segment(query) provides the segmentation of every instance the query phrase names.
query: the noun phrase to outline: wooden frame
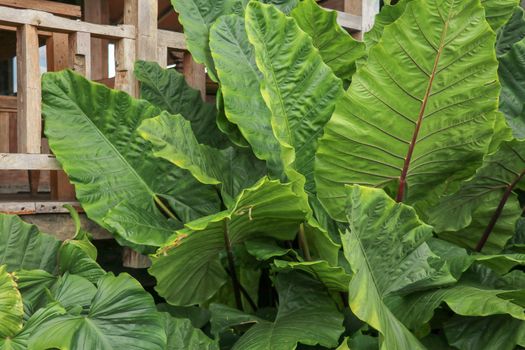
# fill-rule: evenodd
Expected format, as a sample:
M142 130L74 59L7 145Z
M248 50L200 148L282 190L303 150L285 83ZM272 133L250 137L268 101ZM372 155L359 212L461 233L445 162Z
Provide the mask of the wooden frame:
M38 10L54 14L56 15L69 17L74 18L81 18L81 10L80 6L62 3L59 3L55 1L41 0L0 0L0 6L7 6L17 8Z

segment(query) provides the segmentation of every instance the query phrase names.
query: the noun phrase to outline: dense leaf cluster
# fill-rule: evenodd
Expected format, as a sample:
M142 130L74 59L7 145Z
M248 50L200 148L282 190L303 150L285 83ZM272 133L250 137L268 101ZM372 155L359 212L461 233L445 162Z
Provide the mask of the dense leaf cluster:
M79 349L89 343L89 348L184 349L451 349L513 349L525 345L525 221L522 217L525 163L525 15L517 0L403 0L384 6L363 42L356 41L337 24L335 13L321 9L314 0L173 0L194 59L206 66L209 77L219 84L215 105L203 101L174 68L166 70L151 62L136 62L135 73L141 84L141 100L89 81L70 71L46 74L43 80L43 112L49 145L65 169L88 216L111 232L119 242L151 257L149 273L157 279L156 291L169 305L157 306L129 275L113 276L97 267L89 241L82 235L62 245L12 217L0 217L0 254L0 297L0 342L22 342L36 348Z

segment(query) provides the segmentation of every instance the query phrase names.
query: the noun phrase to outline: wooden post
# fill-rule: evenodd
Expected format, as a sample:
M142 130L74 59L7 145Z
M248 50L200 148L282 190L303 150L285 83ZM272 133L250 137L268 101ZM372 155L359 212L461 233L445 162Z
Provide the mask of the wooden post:
M206 74L205 70L204 65L196 63L189 52L185 52L183 60L183 73L188 84L192 87L200 91L202 99L206 101Z
M78 32L69 35L69 66L78 73L84 75L87 79L91 78L92 71L91 68L92 61L91 58L91 42L90 33Z
M354 15L361 16L361 32L357 32L353 34L354 38L361 40L363 39L363 34L371 29L374 23L376 13L379 13L379 8L380 4L379 0L344 0L344 12L346 12Z
M68 68L70 60L69 55L69 35L64 33L53 33L53 35L48 39L46 44L47 60L47 65L48 71L59 71ZM71 201L75 200L75 190L64 171L50 171L50 181L51 199L58 201Z
M137 98L139 94L138 83L132 74L135 60L157 61L158 57L158 27L157 22L158 4L157 0L125 0L124 7L124 24L134 25L136 29L136 36L135 40L123 39L118 42L116 48L116 56L117 62L116 67L115 87L125 91ZM149 258L134 251L129 248L125 247L123 253L123 264L125 267L138 268L145 268L151 265Z
M168 48L165 46L158 46L157 53L157 61L159 65L163 68L166 68L168 64Z
M18 153L40 153L41 149L41 134L42 130L41 119L41 83L39 57L39 47L38 36L36 27L29 25L23 25L17 29L17 63L18 129Z
M10 116L9 112L0 112L0 153L9 153L10 151L9 135L10 127L9 128L10 120Z
M94 38L91 41L91 56L87 56L91 60L90 65L92 70L91 73L91 78L95 80L101 80L108 77L108 40L104 39ZM109 5L108 0L91 0L87 1L84 1L84 20L92 23L101 24L109 24Z

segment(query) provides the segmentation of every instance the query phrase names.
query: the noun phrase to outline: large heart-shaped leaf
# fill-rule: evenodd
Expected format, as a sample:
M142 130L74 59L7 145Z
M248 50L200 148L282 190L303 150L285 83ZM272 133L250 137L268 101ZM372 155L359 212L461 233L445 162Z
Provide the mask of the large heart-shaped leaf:
M507 22L512 15L515 8L519 6L520 0L480 0L482 5L485 9L486 15L486 19L495 32L496 31Z
M26 223L16 215L9 215L0 213L0 265L6 265L8 271L13 271L23 269L29 270L34 269L41 269L52 273L56 271L57 263L57 253L60 246L60 241L49 235L40 233L37 227Z
M235 321L223 326L233 326L240 323L246 324L255 323L234 345L233 350L291 350L296 349L298 343L309 345L320 345L324 347L333 348L337 346L339 337L343 330L342 324L343 316L338 311L335 303L320 282L304 274L295 272L282 273L278 274L275 280L275 284L279 297L279 307L274 322L267 321L250 315L243 317L232 309ZM228 311L223 308L220 312ZM218 309L213 309L218 313ZM230 314L228 318L232 318Z
M365 47L364 43L354 40L337 22L337 13L334 11L328 11L321 8L315 0L304 0L292 11L291 15L296 21L299 27L311 37L314 45L319 51L324 62L333 70L334 74L345 82L349 82L356 69L356 61L360 58L365 55Z
M502 143L499 150L486 158L482 166L476 173L474 177L461 186L459 191L452 195L444 198L439 205L432 210L429 219L439 236L453 242L473 249L478 248L488 252L497 253L503 249L510 238L514 235L516 223L522 212L517 196L513 191L519 187L525 174L525 142L516 140ZM485 235L488 241L480 243Z
M497 55L500 56L506 53L511 49L512 45L524 38L525 38L525 11L519 6L514 9L514 13L507 23L497 32L497 38L496 47Z
M250 2L246 10L246 30L250 41L254 47L257 66L262 73L261 93L271 113L271 122L274 134L281 146L281 156L285 171L291 179L296 180L295 172L300 172L306 179L306 190L314 192L313 175L313 161L318 139L333 110L335 102L342 92L341 82L324 62L318 50L314 47L310 36L301 30L294 19L288 17L274 7L256 2Z
M525 138L525 38L512 45L508 52L499 57L500 64L498 72L502 87L500 98L500 109L505 115L508 123L511 127L515 136L521 139Z
M432 228L419 220L415 212L411 207L395 202L382 190L357 186L353 186L349 199L348 218L350 225L346 234L342 236L344 253L354 274L349 286L349 304L354 314L359 318L378 330L383 336L381 349L424 349L421 344L395 316L388 307L387 299L393 295L421 290L452 283L456 281L443 261L432 252L425 241L432 236Z
M145 119L156 116L160 113L159 109L143 100L135 100L123 92L109 89L103 85L90 82L81 76L69 71L57 73L47 73L43 79L43 113L45 117L46 133L52 150L75 186L77 197L89 217L106 228L110 228L103 220L109 210L122 202L133 201L145 211L155 211L157 205L163 208L164 213L174 218L182 217L188 207L192 208L193 218L215 212L218 208L218 200L213 189L203 186L196 181L188 185L188 177L192 178L186 171L177 168L168 162L153 156L150 145L138 135L136 128ZM174 208L169 208L160 197L166 198ZM132 243L133 237L127 236ZM180 205L181 213L177 212Z
M240 3L235 0L171 0L173 6L175 10L179 15L179 22L183 25L188 49L191 53L194 60L207 66L209 76L214 80L217 81L215 66L210 50L209 43L209 39L210 27L220 16L232 13L239 7L235 5Z
M243 191L229 210L185 224L186 228L178 231L171 242L159 250L149 271L157 280L156 290L172 305L190 305L202 303L210 299L227 280L227 274L221 262L221 254L225 249L225 234L227 234L233 247L255 237L267 237L282 240L294 239L300 223L305 219L307 210L292 189L290 184L285 185L264 178L252 187Z
M267 173L265 164L257 159L250 150L230 147L225 149L218 149L199 143L192 130L189 122L179 115L173 115L163 112L160 116L144 121L139 128L140 135L153 144L154 156L168 160L179 167L188 170L198 180L203 183L213 185L222 184L223 197L228 196L232 198L236 197L242 190L251 186Z
M434 188L448 181L452 183L473 173L487 150L492 136L498 101L497 63L494 52L495 35L486 22L483 9L477 1L422 0L410 2L401 18L385 28L381 41L370 50L367 63L354 75L350 89L339 101L334 114L327 125L316 156L316 183L320 199L333 218L344 222L345 184L357 184L388 188L399 200L414 204L431 194L435 195Z
M152 297L144 291L138 282L125 274L116 277L110 273L100 279L96 293L86 314L70 313L59 316L41 324L30 339L30 348L35 350L52 348L69 349L87 348L92 349L113 349L117 348L140 349L165 349L166 339L166 334L162 325L160 314L156 310Z
M164 350L185 350L189 349L210 350L219 350L218 344L203 333L200 329L194 328L190 320L186 319L175 318L166 313L161 313L167 337L167 344Z
M8 273L5 265L0 265L0 348L1 348L6 338L9 338L17 334L22 329L23 313L23 307L22 298L19 291L17 289L17 285L12 276Z
M268 168L279 178L282 171L279 144L273 134L270 112L264 101L260 91L260 84L263 77L256 64L254 49L248 40L245 28L245 22L243 18L236 15L228 15L218 19L211 29L210 36L210 42L211 52L216 65L217 73L220 79L221 89L225 104L225 114L229 121L237 125L244 138L251 144L254 153L259 158L267 161Z
M199 142L215 147L223 147L228 144L228 140L225 134L220 131L216 123L217 117L217 110L214 105L204 102L199 91L190 87L187 83L183 75L174 69L164 69L155 62L137 61L134 68L134 74L140 82L140 96L161 109L173 114L181 114L183 117L191 122L191 127L195 135Z

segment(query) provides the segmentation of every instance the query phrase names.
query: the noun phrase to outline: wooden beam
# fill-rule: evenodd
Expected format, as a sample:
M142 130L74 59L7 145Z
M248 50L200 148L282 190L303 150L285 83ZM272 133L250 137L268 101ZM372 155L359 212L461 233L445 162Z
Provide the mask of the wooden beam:
M158 32L157 25L158 1L156 0L125 0L124 17L124 23L135 26L137 32L136 41L136 59L140 60L157 61Z
M69 35L69 67L73 69L73 70L89 79L91 78L91 66L92 62L91 57L91 39L89 33L77 32L79 33L73 33Z
M19 201L17 202L0 202L0 213L3 213L15 215L28 215L35 214L58 213L68 213L68 210L63 207L65 204L69 204L78 210L83 211L79 203L75 201Z
M126 39L122 39L117 42L115 48L116 66L115 85L115 89L121 90L126 92L132 96L138 96L139 93L137 80L133 76L133 72L135 57L135 40Z
M36 27L29 25L22 25L17 32L17 71L18 123L18 152L23 153L41 153L41 134L42 130L41 115L41 80L39 58L39 47L38 36Z
M0 152L9 153L10 145L9 139L10 133L10 126L9 128L10 120L10 114L7 112L0 112Z
M0 170L61 170L61 167L54 155L48 154L33 154L11 153L0 153Z
M122 25L116 26L96 24L78 21L57 16L45 12L33 10L25 10L10 8L11 7L0 6L0 25L13 25L17 26L24 25L32 25L42 29L57 32L71 33L76 32L86 32L91 33L93 37L98 37L110 39L117 39L124 38L135 39L135 27L128 25Z
M17 112L17 97L15 96L0 96L0 111L3 112Z
M201 92L201 96L205 101L206 97L206 75L204 65L196 63L189 52L185 52L183 60L183 73L188 84Z
M18 27L14 26L0 25L0 30L5 31L16 32L17 28ZM38 33L39 37L51 37L53 34L53 32L41 30L38 30Z
M168 64L168 48L165 46L158 46L157 51L158 51L157 56L158 57L157 60L158 63L162 68L166 68Z
M37 10L47 12L57 15L75 18L81 18L81 10L80 6L70 4L60 3L54 1L40 0L0 0L0 5L18 8L29 9Z
M89 58L91 61L91 79L96 80L103 79L108 77L108 40L95 38L91 40L91 57ZM108 0L90 0L84 2L84 20L91 23L102 24L110 24L109 12L110 14Z
M380 4L379 0L344 0L344 12L359 18L359 33L355 33L353 36L358 40L362 40L363 34L371 29L373 25L375 19L375 15L379 12L379 8Z
M168 48L183 50L187 50L186 40L183 33L174 32L165 30L158 30L158 46L165 46Z
M362 30L362 21L361 16L359 16L348 13L336 11L337 13L337 21L339 25L348 30L353 32Z

